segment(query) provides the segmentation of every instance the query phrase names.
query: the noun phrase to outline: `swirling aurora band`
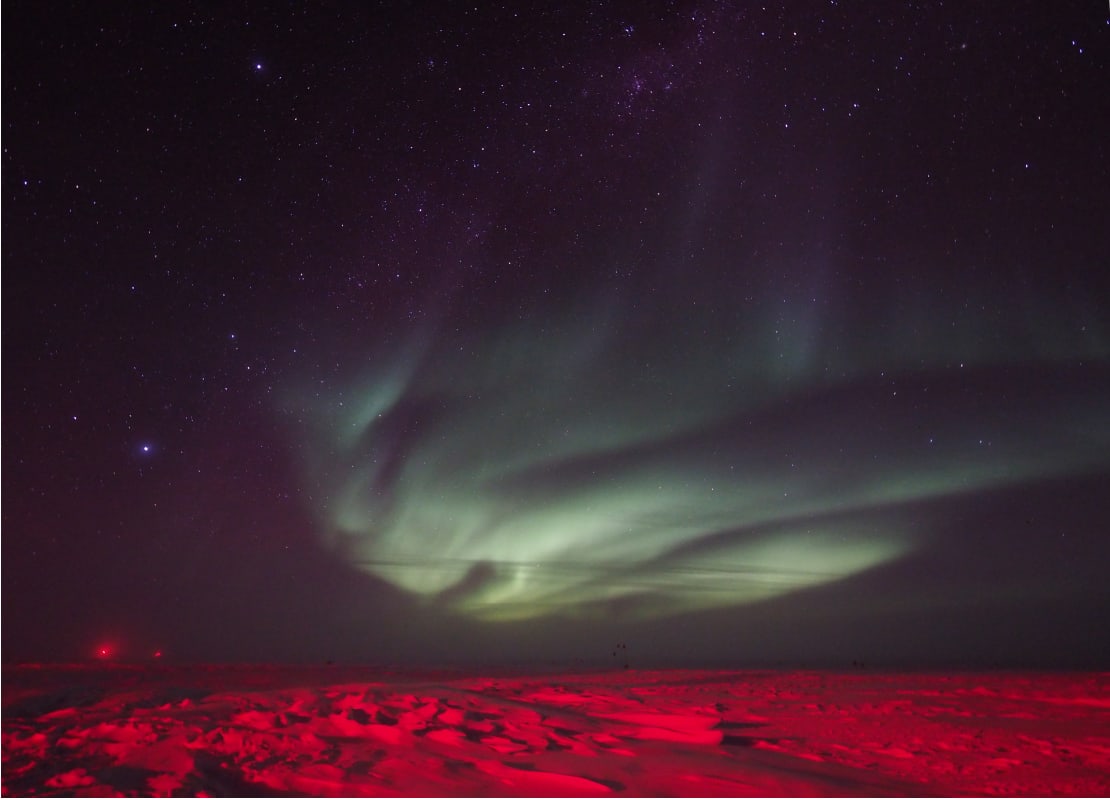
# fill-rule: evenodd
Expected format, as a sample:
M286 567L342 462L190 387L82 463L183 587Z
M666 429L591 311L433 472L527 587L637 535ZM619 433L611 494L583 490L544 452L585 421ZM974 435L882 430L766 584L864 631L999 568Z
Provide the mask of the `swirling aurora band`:
M1058 377L1060 358L1022 367L1023 378L997 363L1002 353L985 353L978 363L947 363L895 340L866 354L841 345L819 351L809 324L754 336L704 336L704 329L680 324L679 308L664 309L652 327L612 305L568 309L561 317L448 336L426 325L388 357L372 361L359 382L315 401L316 415L305 429L305 478L313 490L326 539L359 567L417 596L481 619L497 620L618 610L641 617L747 603L846 577L909 554L928 532L929 510L946 498L1104 466L1110 431L1100 398ZM1056 400L1011 390L1031 381L1057 382ZM791 337L807 351L782 347Z

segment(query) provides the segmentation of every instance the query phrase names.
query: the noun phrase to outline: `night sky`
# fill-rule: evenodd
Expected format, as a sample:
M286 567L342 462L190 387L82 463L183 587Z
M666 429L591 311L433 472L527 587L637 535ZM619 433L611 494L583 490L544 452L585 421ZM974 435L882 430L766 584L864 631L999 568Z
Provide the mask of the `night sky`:
M117 4L5 3L3 15L3 659L87 659L102 645L122 659L369 662L385 664L606 664L620 640L634 665L876 664L1002 666L1110 666L1110 582L1110 11L1104 3L732 3L423 4Z

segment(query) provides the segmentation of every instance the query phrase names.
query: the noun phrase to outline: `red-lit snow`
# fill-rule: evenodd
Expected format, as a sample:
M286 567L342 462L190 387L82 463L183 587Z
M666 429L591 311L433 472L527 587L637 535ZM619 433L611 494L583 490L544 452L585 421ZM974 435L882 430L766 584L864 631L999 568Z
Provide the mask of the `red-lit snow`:
M1110 787L1110 674L933 674L658 671L480 678L448 674L398 675L357 668L117 667L5 667L3 693L3 794L8 795L541 795L1108 795Z

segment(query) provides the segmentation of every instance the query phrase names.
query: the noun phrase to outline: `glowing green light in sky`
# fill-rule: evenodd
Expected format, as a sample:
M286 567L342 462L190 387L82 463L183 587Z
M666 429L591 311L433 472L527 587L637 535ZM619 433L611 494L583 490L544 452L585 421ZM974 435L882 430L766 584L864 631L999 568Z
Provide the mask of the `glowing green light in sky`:
M1106 465L1110 433L1102 400L1069 387L1048 407L1042 388L1022 396L1020 379L982 377L1019 357L998 337L960 347L919 315L913 330L876 341L815 312L751 322L752 315L722 314L723 303L695 318L681 301L628 311L608 302L460 332L425 326L391 357L373 361L351 382L318 396L294 386L287 403L311 410L304 435L304 468L326 538L359 568L445 608L488 620L522 619L553 614L625 613L649 616L753 602L851 576L911 552L929 534L930 511L943 499Z

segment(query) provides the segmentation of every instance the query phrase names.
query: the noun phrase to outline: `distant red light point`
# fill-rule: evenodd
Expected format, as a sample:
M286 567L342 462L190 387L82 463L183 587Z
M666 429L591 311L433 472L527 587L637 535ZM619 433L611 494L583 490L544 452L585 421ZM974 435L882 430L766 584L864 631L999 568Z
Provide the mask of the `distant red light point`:
M154 650L153 656L156 660L162 657L162 653L160 650L156 650L155 652Z

